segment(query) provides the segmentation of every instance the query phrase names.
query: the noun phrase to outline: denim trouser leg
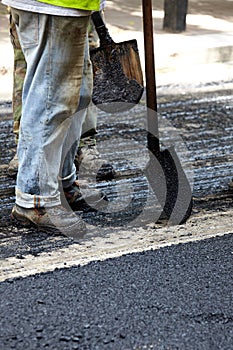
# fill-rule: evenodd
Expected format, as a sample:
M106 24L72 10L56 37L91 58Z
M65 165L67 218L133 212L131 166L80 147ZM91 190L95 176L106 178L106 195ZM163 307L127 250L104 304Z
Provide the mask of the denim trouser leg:
M93 136L97 131L97 107L90 103L89 108L86 109L86 113L83 125L82 126L82 137L91 136ZM91 33L91 37L89 37L89 44L90 48L94 48L98 47L99 43L99 38L94 26L93 22L91 22L91 30L90 28ZM89 70L87 65L86 66L88 70L87 77L87 84L92 82L93 78L92 75L92 71L91 66ZM104 20L104 12L102 9L101 14ZM80 142L80 146L84 146L81 138Z
M88 127L87 123L91 124L86 121L88 114L90 102L91 102L93 85L92 65L90 60L89 49L88 34L86 37L86 41L84 57L84 61L83 72L79 103L78 107L77 112L72 120L72 126L69 130L66 139L63 156L65 159L62 172L62 183L64 188L70 186L74 180L74 174L76 174L76 170L73 164L74 160L79 144L79 140L82 132L83 134L83 128L84 124ZM74 170L72 176L69 169L73 166ZM93 120L96 120L96 114L93 113ZM81 128L78 124L80 121L83 123ZM96 122L91 123L95 123L95 129L96 127Z
M90 103L89 109L88 107L86 110L86 112L84 122L82 126L82 137L91 136L96 134L97 132L97 107Z
M23 104L18 149L19 165L16 190L16 203L24 207L54 206L60 203L60 196L58 188L58 176L60 171L63 148L63 143L67 135L67 131L72 123L72 117L77 109L79 98L83 69L84 51L88 17L64 17L33 13L12 9L13 18L16 24L20 42L27 62L27 72L25 78L23 92ZM81 125L83 120L76 124ZM70 174L74 171L72 167Z
M88 132L92 131L96 132L97 126L97 115L96 111L94 107L91 103L92 92L93 86L93 80L92 65L90 60L89 49L89 44L88 46L88 50L85 51L85 55L86 59L84 65L83 77L83 81L81 89L81 98L80 102L79 109L83 109L83 103L85 107L85 116L84 121L82 127L82 135L87 134L88 134ZM82 96L84 96L86 100L82 101L82 100Z

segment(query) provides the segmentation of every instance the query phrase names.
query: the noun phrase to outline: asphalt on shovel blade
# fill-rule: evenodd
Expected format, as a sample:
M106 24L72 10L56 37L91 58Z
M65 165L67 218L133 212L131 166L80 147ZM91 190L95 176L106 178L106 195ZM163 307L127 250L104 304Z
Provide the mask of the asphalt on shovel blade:
M136 39L131 40L119 43L115 43L109 36L110 41L104 40L100 41L100 47L91 50L90 55L93 67L93 91L92 102L102 110L107 112L114 113L128 110L140 101L144 90L143 83L143 76L140 61L137 43Z

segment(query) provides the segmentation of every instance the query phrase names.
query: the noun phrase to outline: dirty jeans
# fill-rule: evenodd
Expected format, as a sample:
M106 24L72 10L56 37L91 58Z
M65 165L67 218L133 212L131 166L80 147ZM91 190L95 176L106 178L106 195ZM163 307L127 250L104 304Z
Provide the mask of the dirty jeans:
M80 146L84 146L84 141L82 141L82 137L91 136L96 134L97 124L97 112L93 105L90 105L90 109L86 107L91 103L92 86L93 82L92 69L89 52L89 48L96 48L98 45L98 36L94 29L94 24L90 21L85 51L83 74L80 98L80 103L79 110L82 110L85 115L84 121L82 127L82 133L80 141ZM13 130L16 143L18 143L19 131L22 108L22 90L27 67L24 55L21 48L14 22L10 10L10 36L14 51L14 81L12 98L13 114L14 119Z
M87 34L84 56L84 60L82 82L80 90L80 97L77 112L73 116L72 120L72 124L68 131L67 135L66 140L63 147L62 162L63 166L62 171L62 183L64 188L70 186L69 171L69 164L73 164L74 159L74 155L76 155L78 148L82 142L82 138L83 130L92 131L94 126L96 131L96 126L97 120L96 113L93 113L93 108L88 108L91 104L93 85L93 81L92 64L90 60L88 38ZM79 120L83 120L80 139L76 137L76 128L81 128L77 124Z
M13 47L14 53L14 59L13 82L13 87L12 102L14 122L13 126L13 130L15 137L15 142L18 143L19 132L20 122L22 110L22 93L24 80L26 72L26 62L21 48L16 29L13 19L10 11L10 36Z
M90 104L89 108L85 108L85 117L84 122L82 126L82 133L79 146L81 147L85 146L87 141L84 139L89 136L94 137L97 132L97 117L98 111L96 107L91 103ZM89 48L92 49L97 48L99 45L99 38L92 21L90 21L89 26L88 34ZM92 70L90 76L90 70L86 70L85 74L86 80L86 84L90 85L90 81L93 81ZM102 9L101 14L104 20L104 12ZM84 69L85 71L85 66ZM93 141L94 143L94 138Z
M76 113L79 101L80 90L82 79L86 34L89 17L64 17L33 13L12 8L12 14L19 37L20 42L27 64L27 70L24 82L22 101L22 115L20 125L20 132L17 153L18 151L19 165L16 187L16 203L23 207L29 208L46 206L50 207L60 204L59 175L62 176L62 158L64 154L64 145L71 142L70 137L75 127L75 140L79 142L83 120L83 113ZM76 177L74 164L68 161L65 163L66 185L72 184ZM75 153L70 156L67 152L68 159L74 159ZM72 147L67 151L74 152Z

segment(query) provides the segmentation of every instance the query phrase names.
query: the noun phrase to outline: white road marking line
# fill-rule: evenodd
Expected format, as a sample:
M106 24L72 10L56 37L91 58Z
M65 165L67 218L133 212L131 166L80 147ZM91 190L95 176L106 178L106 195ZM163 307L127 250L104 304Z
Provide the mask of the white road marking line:
M36 257L31 255L25 255L23 260L15 257L11 257L1 261L1 266L0 281L18 277L24 277L40 273L52 271L56 268L68 268L72 266L83 265L87 264L92 261L99 261L124 255L130 253L139 252L152 249L159 249L159 248L176 244L202 240L213 237L233 233L233 208L225 212L197 215L192 216L190 220L185 225L160 227L156 229L152 225L146 229L138 228L126 231L117 229L106 237L92 237L83 241L82 244L75 244L50 252L42 253Z

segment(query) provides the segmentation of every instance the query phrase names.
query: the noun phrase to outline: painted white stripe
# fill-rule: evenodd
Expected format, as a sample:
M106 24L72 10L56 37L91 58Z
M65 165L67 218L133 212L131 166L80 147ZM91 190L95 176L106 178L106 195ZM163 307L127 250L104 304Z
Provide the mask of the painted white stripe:
M55 268L67 268L72 266L83 265L87 264L92 261L99 261L124 255L129 253L145 251L146 250L155 249L176 244L202 240L213 237L233 233L233 208L225 212L201 214L194 214L191 218L185 225L160 227L151 225L145 229L141 228L135 228L130 231L125 231L117 229L113 232L104 237L99 237L90 232L87 237L81 244L76 244L48 253L42 253L36 257L31 255L25 255L23 260L12 257L1 261L0 282L10 278L23 277L45 272L54 271Z

